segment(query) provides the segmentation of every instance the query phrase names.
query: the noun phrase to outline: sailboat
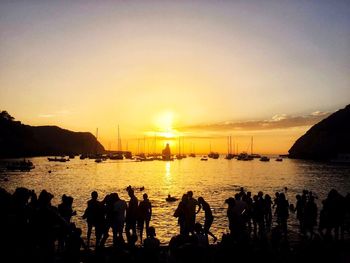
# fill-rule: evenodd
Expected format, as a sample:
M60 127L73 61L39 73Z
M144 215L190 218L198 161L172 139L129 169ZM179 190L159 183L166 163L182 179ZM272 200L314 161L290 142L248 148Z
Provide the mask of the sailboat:
M253 151L253 135L251 138L251 154L248 156L253 159L254 158L261 158L261 155L257 154L254 154Z
M210 144L210 154L209 152L208 157L214 159L218 159L219 157L219 153L211 151L211 142Z
M113 154L110 158L110 159L115 160L123 160L124 158L121 147L121 142L119 128L119 124L118 127L118 140L117 138L118 148L117 153Z
M230 136L228 136L228 152L225 158L225 159L230 160L234 158L234 154L232 152L232 137Z
M96 163L101 163L102 161L102 157L101 159L99 154L97 154L97 150L98 134L98 129L97 127L96 134L96 141L95 150L95 154L93 158L93 160L94 158Z
M191 157L196 157L196 156L194 148L194 144L192 144L192 152L188 155Z
M183 155L181 155L181 138L179 135L179 144L178 149L179 151L177 155L176 154L176 159L180 160L183 159Z

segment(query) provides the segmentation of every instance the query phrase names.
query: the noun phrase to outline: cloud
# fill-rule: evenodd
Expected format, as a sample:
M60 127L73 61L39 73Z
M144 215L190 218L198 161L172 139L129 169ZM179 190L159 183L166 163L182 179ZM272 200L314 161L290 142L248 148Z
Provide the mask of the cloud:
M265 120L254 120L238 122L228 121L217 123L205 124L182 127L183 130L211 130L215 131L226 130L249 130L253 131L264 130L285 129L290 128L306 126L311 126L315 124L328 116L332 113L327 112L316 111L310 114L302 116L292 116L285 114L278 114L274 115L271 119Z
M60 111L56 111L53 113L39 114L38 117L41 118L52 118L58 116L65 116L71 114L71 111L67 110L58 110Z
M38 117L41 118L51 118L56 116L53 114L39 114Z

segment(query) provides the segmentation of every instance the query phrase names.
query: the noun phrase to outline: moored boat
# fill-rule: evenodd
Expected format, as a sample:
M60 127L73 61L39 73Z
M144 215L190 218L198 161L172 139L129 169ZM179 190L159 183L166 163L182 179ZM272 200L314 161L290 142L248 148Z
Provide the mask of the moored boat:
M30 170L35 168L35 167L31 161L28 161L25 160L21 161L8 163L7 167L6 165L7 170L8 170L17 171L15 170L24 171L30 171Z
M260 159L260 161L266 162L271 161L269 160L271 159L266 156L262 156Z

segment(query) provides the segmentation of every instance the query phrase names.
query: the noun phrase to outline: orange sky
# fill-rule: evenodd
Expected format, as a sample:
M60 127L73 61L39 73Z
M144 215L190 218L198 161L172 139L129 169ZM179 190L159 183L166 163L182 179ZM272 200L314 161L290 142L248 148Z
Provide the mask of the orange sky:
M136 152L143 147L151 150L155 131L159 136L172 137L184 136L186 152L195 144L195 152L208 152L210 143L213 151L226 152L226 136L232 135L240 151L249 149L250 139L254 135L254 151L264 153L286 153L296 139L312 125L336 110L345 106L350 100L350 52L350 9L348 3L322 1L315 3L290 1L281 3L273 1L143 1L77 1L71 2L60 1L48 3L44 1L0 2L0 107L24 123L34 125L56 125L70 130L95 132L99 127L99 139L107 149L117 149L117 128L119 124L123 147ZM166 141L158 140L158 151ZM177 139L171 139L175 152ZM144 137L149 138L144 144Z

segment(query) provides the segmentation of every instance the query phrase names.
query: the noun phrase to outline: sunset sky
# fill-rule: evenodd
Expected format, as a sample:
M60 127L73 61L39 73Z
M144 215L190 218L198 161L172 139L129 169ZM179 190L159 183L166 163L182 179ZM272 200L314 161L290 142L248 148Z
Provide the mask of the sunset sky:
M89 131L94 134L99 129L99 139L107 149L117 149L117 128L119 124L123 148L135 151L152 151L154 135L158 137L158 152L167 140L173 147L173 151L177 151L178 136L184 136L186 151L209 152L210 144L213 151L227 152L227 136L232 135L235 146L240 151L249 151L250 137L254 136L254 151L262 153L286 153L296 139L315 123L350 103L350 1L142 1L0 1L0 110L6 110L18 120L31 125L55 125L75 131Z

